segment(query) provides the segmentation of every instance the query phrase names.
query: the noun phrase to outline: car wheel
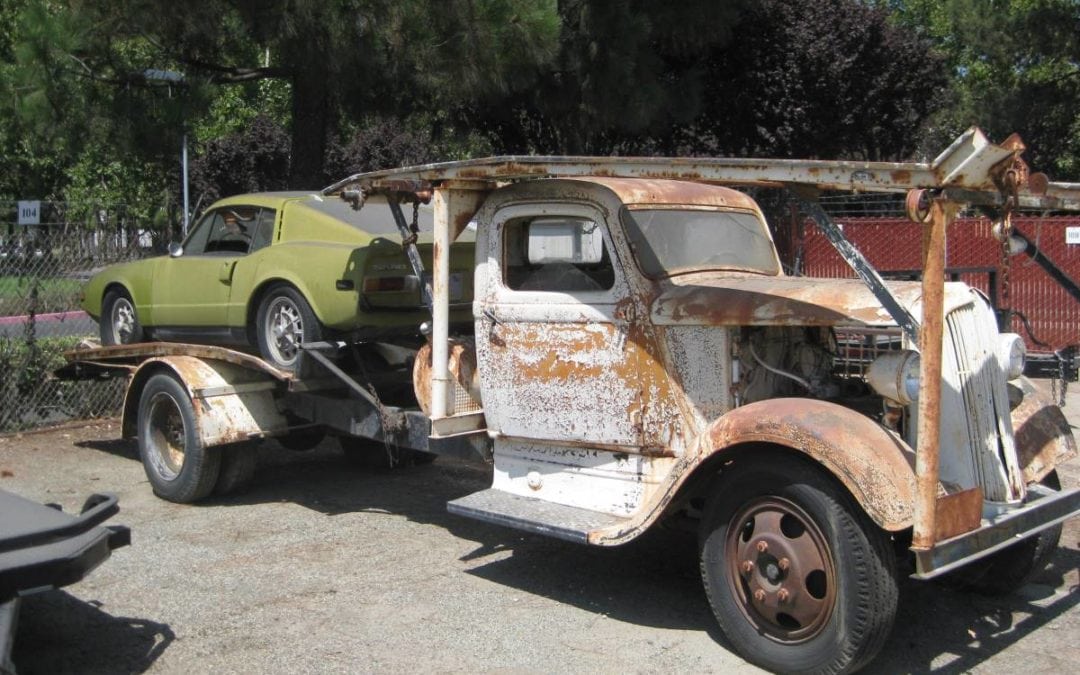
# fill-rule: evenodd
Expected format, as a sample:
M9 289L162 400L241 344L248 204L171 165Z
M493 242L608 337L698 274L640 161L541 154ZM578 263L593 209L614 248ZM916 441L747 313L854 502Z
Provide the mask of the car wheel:
M144 341L144 332L138 320L133 303L129 294L122 290L111 290L104 296L99 327L100 336L102 345L111 345L130 344Z
M140 397L138 416L138 436L140 456L147 476L155 493L166 500L181 503L190 503L208 497L218 480L220 469L220 455L216 448L206 448L199 437L193 405L188 393L175 378L167 374L157 374L148 379Z
M280 285L270 289L263 298L257 314L257 335L258 345L263 358L278 368L295 372L299 371L301 343L319 341L322 337L322 328L310 305L297 290L289 286Z
M869 662L883 646L895 617L898 592L893 551L884 532L877 528L837 483L811 463L779 455L770 455L768 460L732 470L734 480L719 483L706 504L701 533L701 570L706 592L717 621L734 649L750 662L774 672L852 672Z

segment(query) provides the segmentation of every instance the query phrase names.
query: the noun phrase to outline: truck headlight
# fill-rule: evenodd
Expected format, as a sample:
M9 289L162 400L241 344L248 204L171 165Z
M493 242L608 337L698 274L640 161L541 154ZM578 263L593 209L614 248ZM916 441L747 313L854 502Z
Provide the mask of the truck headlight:
M904 405L910 404L918 400L920 377L920 357L917 352L910 350L890 351L879 356L869 366L866 373L866 381L874 391L886 398Z
M998 357L1001 367L1007 379L1012 380L1017 378L1023 374L1026 363L1026 346L1021 336L1014 333L1004 333L999 337Z

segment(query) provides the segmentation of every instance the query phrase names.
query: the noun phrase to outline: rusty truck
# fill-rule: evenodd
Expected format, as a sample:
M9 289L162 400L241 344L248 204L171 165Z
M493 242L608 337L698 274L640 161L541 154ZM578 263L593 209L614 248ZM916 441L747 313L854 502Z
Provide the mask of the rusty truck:
M374 440L390 457L448 455L488 462L494 471L491 487L448 503L455 514L594 546L617 546L675 518L698 528L702 580L716 619L734 649L751 662L774 671L850 672L868 664L886 641L895 615L900 575L929 579L947 574L974 589L1003 593L1021 584L1046 561L1058 542L1062 522L1080 511L1080 490L1062 489L1055 468L1077 452L1064 414L1023 377L1024 349L1020 336L1001 332L987 298L966 284L944 281L944 230L963 205L993 213L1005 238L1012 213L1024 208L1080 210L1080 185L1052 182L1023 165L1019 138L996 145L972 128L930 163L895 163L736 159L499 157L358 174L328 187L321 195L360 208L374 194L389 201L416 279L432 311L417 350L340 341L303 345L321 374L299 379L249 355L214 347L160 343L88 349L69 354L68 376L126 375L123 435L137 438L146 472L159 495L178 500L236 489L252 475L251 439L276 435L295 442L328 429L344 437ZM924 226L922 282L884 282L814 199L823 190L906 193L907 215ZM815 279L786 276L763 213L745 188L790 188L859 278ZM467 229L476 231L473 326L453 333L448 311L450 243ZM415 249L418 232L401 207L422 202L434 205L433 270L424 270ZM198 491L176 491L176 481L195 481Z

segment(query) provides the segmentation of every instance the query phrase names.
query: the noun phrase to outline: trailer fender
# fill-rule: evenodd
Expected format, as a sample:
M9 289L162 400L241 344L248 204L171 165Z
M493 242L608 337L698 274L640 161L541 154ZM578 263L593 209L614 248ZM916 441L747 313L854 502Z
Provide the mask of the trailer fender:
M1023 397L1012 409L1011 418L1019 462L1025 484L1038 483L1057 466L1077 455L1077 445L1069 424L1061 408L1045 398L1032 382L1024 376L1010 384L1011 394Z
M163 372L172 374L185 389L192 400L199 436L205 448L284 433L288 427L287 420L277 407L273 394L279 383L271 376L224 361L179 355L147 359L133 374L125 396L122 421L122 434L126 439L137 436L138 409L143 389L149 377Z
M915 493L914 452L898 435L859 413L830 402L793 398L781 398L752 403L732 410L711 424L704 439L708 456L724 453L748 444L766 444L785 447L804 454L819 463L843 484L874 522L887 531L899 531L912 526Z

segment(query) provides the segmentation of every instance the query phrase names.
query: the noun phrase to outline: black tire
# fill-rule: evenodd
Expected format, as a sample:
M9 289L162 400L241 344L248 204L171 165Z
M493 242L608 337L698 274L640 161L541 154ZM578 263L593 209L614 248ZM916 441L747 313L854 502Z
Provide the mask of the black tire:
M134 304L129 294L123 290L111 290L104 295L101 316L99 320L99 333L102 345L113 345L137 343L144 341L144 331L139 322L135 311Z
M1044 569L1057 548L1062 534L1062 524L1044 530L1013 545L956 571L948 581L981 594L998 596L1012 593L1027 583L1037 573ZM1061 490L1060 480L1055 469L1045 477L1040 484L1055 490Z
M323 329L309 304L299 291L288 285L276 285L267 290L260 303L256 320L256 337L261 355L267 361L278 368L298 374L304 361L299 354L299 343L314 342L322 339Z
M731 480L720 480L707 501L701 528L701 571L710 605L731 646L750 662L775 672L840 673L854 671L871 661L885 643L895 618L898 592L895 557L888 538L860 509L842 487L813 463L785 455L769 454L740 467L739 461L731 469Z
M220 455L215 448L204 448L196 428L194 410L187 392L175 378L167 374L156 374L148 380L140 397L138 417L138 436L140 456L146 473L155 494L169 501L181 503L191 503L207 497L212 491L219 477Z
M388 446L381 442L349 436L338 436L338 442L348 462L357 467L374 470L386 470L410 466L420 466L430 464L435 461L436 454L402 448L392 445Z
M250 441L221 447L217 450L221 454L219 475L213 490L213 494L223 496L233 494L243 490L250 484L256 472L258 455L256 442Z

